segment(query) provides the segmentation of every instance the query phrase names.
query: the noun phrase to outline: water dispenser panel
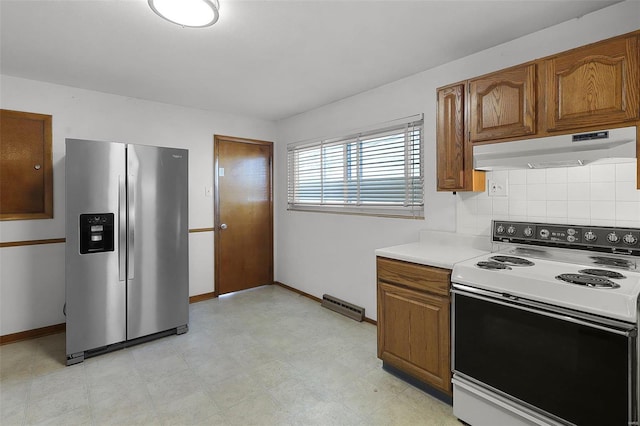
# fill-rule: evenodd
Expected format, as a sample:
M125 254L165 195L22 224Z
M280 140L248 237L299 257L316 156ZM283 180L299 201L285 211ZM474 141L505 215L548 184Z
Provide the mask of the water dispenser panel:
M114 251L114 213L101 213L97 214L80 214L80 254L86 254L110 251Z

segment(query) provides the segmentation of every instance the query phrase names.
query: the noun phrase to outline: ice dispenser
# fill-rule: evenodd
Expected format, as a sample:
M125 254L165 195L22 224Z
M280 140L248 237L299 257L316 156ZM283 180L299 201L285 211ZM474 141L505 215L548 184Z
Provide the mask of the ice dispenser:
M98 214L80 214L80 254L96 253L108 251L114 251L114 213L102 213Z

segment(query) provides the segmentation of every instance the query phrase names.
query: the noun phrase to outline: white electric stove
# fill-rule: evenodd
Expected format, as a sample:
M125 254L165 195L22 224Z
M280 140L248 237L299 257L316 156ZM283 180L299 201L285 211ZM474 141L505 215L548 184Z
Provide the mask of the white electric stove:
M497 419L515 425L603 425L638 425L638 302L640 294L640 229L499 221L494 221L492 228L493 253L455 264L452 273L452 343L454 378L454 413L462 420L475 426L494 425Z
M519 247L510 247L494 253L462 262L454 266L452 281L459 284L464 284L491 291L503 293L601 316L635 323L637 319L637 303L640 292L640 271L637 258L625 256L612 256L599 253L573 253L569 256L561 250L548 248L543 251L537 251Z

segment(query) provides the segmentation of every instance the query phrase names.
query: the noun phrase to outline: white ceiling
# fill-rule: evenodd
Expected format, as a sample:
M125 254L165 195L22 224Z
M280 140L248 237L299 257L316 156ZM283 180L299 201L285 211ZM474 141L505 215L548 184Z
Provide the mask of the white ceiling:
M214 26L203 29L186 29L163 20L153 13L145 0L0 0L0 72L4 74L160 102L274 120L285 118L396 80L610 5L619 1L576 0L446 1L364 1L360 0L322 1L261 1L221 0L221 18Z

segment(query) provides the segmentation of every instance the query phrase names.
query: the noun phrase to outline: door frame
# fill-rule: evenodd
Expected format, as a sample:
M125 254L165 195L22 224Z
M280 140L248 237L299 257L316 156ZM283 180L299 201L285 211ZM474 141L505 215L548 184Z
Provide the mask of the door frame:
M220 204L219 181L219 142L226 142L251 144L267 146L269 149L269 202L270 228L269 236L270 240L270 245L269 249L270 255L270 283L274 283L274 223L273 200L273 142L261 140L244 138L214 134L213 159L214 191L214 289L213 296L218 298L219 294L220 270L219 266L221 257L220 244Z

